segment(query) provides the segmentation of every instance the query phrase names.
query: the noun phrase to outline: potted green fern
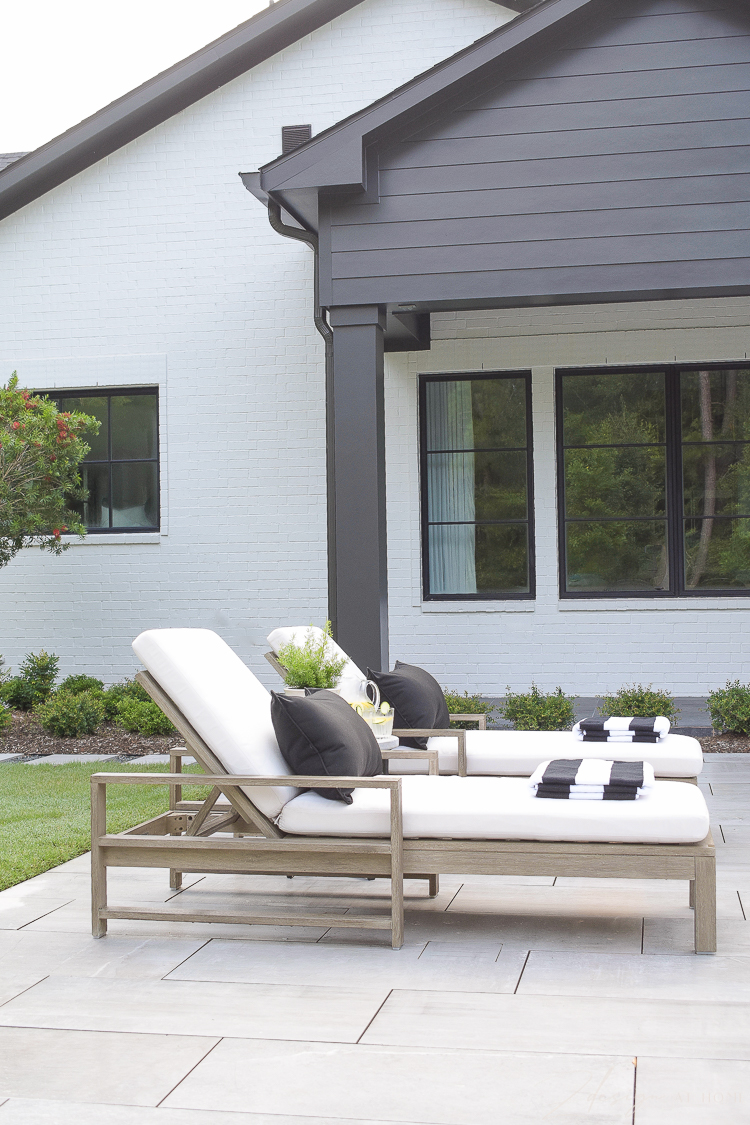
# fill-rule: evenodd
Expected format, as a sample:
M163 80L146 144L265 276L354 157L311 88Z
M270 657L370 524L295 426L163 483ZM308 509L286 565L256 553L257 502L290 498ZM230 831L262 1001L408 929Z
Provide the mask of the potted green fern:
M324 626L322 638L317 639L311 627L307 633L304 643L300 645L292 640L278 650L277 659L285 670L286 693L291 694L303 694L306 688L337 690L337 685L346 662L346 657L336 655L328 649L328 643L331 638L331 624L328 620Z

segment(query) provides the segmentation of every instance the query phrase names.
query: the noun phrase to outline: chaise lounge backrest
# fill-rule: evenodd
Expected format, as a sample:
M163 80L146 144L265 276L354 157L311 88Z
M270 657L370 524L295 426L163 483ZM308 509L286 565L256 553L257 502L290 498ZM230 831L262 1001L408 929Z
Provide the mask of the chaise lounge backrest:
M345 658L346 662L338 686L341 695L349 704L367 700L365 689L366 676L332 638L328 638L326 650L327 655ZM281 647L293 641L298 646L303 646L310 630L316 642L320 642L324 636L323 630L315 626L296 626L294 627L280 627L271 632L266 639L277 656Z
M280 752L271 720L271 695L227 644L213 631L201 629L155 629L141 633L131 645L137 656L210 748L229 774L271 776L288 774L289 770ZM285 804L299 792L295 787L246 787L246 793L261 812L273 820Z

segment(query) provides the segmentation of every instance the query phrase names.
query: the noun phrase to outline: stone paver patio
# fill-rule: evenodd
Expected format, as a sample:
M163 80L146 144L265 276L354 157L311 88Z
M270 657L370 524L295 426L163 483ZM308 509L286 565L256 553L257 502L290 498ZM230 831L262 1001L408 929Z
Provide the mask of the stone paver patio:
M380 1125L393 1122L428 1125L743 1125L750 1117L750 755L710 755L701 782L711 810L719 860L719 954L694 956L687 884L550 878L442 877L439 898L427 900L424 883L408 883L406 945L392 952L383 933L356 931L114 921L105 940L91 940L87 855L0 894L0 1125ZM242 896L251 909L278 908L278 895L304 896L318 913L340 908L341 895L359 912L388 893L384 882L220 876L187 878L178 899L210 909ZM169 900L166 871L110 871L111 904Z

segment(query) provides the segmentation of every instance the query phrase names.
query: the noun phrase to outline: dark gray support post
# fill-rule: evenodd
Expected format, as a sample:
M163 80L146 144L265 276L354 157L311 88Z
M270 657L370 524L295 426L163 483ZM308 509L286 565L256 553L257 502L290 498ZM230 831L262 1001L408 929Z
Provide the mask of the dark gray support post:
M329 553L334 566L329 566L332 620L335 612L335 637L341 646L360 668L386 669L388 665L388 628L384 411L384 348L385 312L375 305L330 308L329 320L333 333L333 368L329 384L329 462L329 504L333 509L333 519L329 519Z

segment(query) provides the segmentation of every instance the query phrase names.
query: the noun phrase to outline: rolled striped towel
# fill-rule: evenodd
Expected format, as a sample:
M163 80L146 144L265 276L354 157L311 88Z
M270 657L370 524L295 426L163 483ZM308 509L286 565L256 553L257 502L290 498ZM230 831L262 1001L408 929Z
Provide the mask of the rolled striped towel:
M530 777L529 784L537 797L553 799L588 800L633 800L647 795L654 784L654 769L648 762L627 762L596 759L558 759L542 763Z
M652 718L614 716L606 719L590 718L582 719L573 726L572 732L579 741L600 742L656 743L665 738L669 732L671 724L667 718L662 716Z

